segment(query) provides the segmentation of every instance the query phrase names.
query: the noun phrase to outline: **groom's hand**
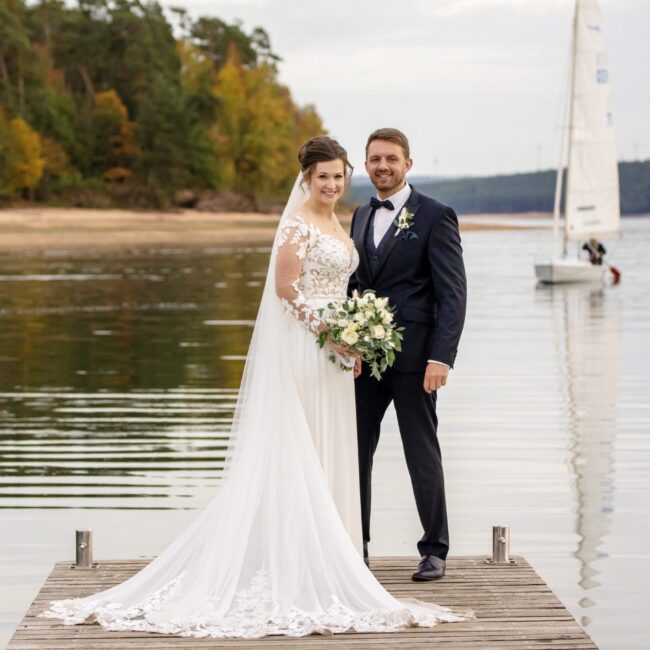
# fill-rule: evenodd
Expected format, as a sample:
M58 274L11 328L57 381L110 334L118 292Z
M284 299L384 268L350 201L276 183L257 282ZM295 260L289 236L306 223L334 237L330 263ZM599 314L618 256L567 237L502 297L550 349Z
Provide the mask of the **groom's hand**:
M433 362L429 362L426 368L423 385L425 392L430 393L446 385L449 373L449 369L445 364Z
M355 379L360 376L360 375L362 371L362 360L361 356L357 356L355 359L355 363L353 371L353 374Z

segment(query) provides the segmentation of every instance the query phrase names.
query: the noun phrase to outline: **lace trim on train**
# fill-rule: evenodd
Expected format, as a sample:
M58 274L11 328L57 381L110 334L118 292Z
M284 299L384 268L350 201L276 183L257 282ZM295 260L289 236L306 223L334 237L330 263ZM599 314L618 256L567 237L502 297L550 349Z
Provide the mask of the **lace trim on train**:
M235 595L233 605L226 615L217 614L214 599L208 599L207 606L198 613L186 618L155 621L155 614L165 606L177 591L183 579L183 574L150 596L138 606L126 607L118 603L103 604L87 599L52 601L49 609L40 614L41 617L60 619L65 625L97 623L110 631L129 631L152 632L188 637L237 638L258 638L269 635L304 636L316 633L326 635L350 631L363 632L389 632L411 627L432 627L441 622L460 622L474 618L471 614L457 614L446 608L431 605L431 613L416 614L406 606L395 610L374 610L361 613L355 612L344 606L337 597L332 597L330 606L324 612L312 613L293 607L286 613L278 613L279 605L273 598L268 577L265 572L259 571L248 588L242 589Z

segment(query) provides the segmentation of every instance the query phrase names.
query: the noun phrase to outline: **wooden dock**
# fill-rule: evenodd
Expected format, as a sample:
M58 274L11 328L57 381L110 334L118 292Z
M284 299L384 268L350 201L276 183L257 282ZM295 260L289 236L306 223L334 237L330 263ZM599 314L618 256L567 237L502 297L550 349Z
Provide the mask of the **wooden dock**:
M104 561L96 569L78 570L70 568L70 563L57 563L10 641L7 650L153 650L227 648L262 650L266 648L361 650L373 648L407 650L434 647L461 649L495 648L592 649L597 647L547 585L523 558L517 557L515 566L492 566L485 563L483 557L455 557L448 560L446 578L435 583L413 583L409 577L417 562L415 558L386 557L371 559L371 568L383 585L396 597L416 597L459 609L473 609L477 620L464 623L443 624L431 629L415 628L388 634L349 633L331 636L314 635L300 638L270 637L254 640L232 640L183 638L147 633L107 631L97 625L65 626L54 620L36 617L51 600L84 596L120 583L143 567L147 561Z

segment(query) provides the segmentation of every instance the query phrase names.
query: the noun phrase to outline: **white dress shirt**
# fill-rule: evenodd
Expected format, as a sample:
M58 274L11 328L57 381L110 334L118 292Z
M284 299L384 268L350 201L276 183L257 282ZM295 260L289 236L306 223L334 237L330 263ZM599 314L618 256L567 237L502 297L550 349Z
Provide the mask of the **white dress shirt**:
M410 196L411 192L411 186L407 183L404 187L390 196L384 198L390 200L394 207L394 211L384 207L379 207L375 213L373 225L373 240L376 247L377 247L385 235L391 224L397 217Z
M376 211L373 223L373 240L376 247L378 246L388 230L391 224L397 217L411 195L411 187L408 183L401 189L384 199L390 200L394 207L393 211L383 207L379 207ZM443 365L449 368L448 364L438 361L429 359L427 363L434 363Z

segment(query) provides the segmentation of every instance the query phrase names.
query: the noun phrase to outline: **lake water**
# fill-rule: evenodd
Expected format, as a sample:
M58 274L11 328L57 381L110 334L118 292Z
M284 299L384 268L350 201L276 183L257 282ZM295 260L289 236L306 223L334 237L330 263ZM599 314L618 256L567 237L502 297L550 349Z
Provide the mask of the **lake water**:
M6 642L56 560L73 559L75 528L93 528L97 559L150 557L160 552L193 519L218 486L231 415L270 252L266 247L147 250L102 253L71 251L3 255L0 262L0 646ZM452 554L491 554L491 525L511 526L511 552L526 556L602 649L647 648L650 635L650 549L650 264L650 218L625 219L622 239L609 243L611 260L624 272L620 286L557 288L536 287L531 265L547 251L550 233L542 230L480 231L463 233L469 284L469 312L455 371L439 397L440 435L446 471ZM420 530L393 412L388 414L376 462L372 554L415 555Z

